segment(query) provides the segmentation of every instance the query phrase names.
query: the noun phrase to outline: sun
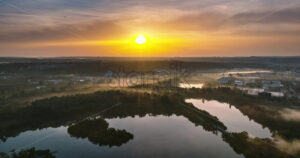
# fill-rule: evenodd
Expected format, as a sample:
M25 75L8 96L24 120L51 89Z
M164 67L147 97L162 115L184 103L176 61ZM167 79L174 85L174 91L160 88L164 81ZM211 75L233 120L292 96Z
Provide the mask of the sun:
M138 35L135 41L137 44L142 44L146 43L146 38L142 35Z

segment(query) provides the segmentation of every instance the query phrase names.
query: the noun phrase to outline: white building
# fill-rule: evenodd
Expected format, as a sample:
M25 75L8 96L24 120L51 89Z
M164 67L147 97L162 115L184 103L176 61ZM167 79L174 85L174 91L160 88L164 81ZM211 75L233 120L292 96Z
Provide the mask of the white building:
M284 97L284 93L280 92L270 92L272 97Z
M256 88L249 88L247 92L247 94L252 95L258 95L260 93L264 92L264 89Z

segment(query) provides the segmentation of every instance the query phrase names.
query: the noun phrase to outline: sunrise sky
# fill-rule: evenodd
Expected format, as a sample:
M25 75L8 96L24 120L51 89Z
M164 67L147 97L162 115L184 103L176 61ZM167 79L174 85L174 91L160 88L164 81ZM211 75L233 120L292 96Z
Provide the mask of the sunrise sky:
M61 56L162 56L168 57L217 56L295 56L300 55L300 0L295 0L0 0L0 56L48 57ZM140 35L146 38L146 42L142 44L136 43L136 38Z

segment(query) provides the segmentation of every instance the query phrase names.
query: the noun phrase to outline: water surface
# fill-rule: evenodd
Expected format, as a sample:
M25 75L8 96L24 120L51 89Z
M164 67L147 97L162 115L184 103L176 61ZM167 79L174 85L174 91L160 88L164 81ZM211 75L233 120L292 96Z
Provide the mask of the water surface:
M186 102L192 103L194 106L202 110L204 110L215 116L222 122L226 125L229 131L234 132L239 132L246 131L252 137L267 138L271 138L272 134L268 128L263 128L263 126L250 119L246 116L244 115L236 108L235 107L225 103L221 103L217 101L208 101L200 99L187 99Z
M10 138L5 142L0 144L0 152L8 152L13 149L17 149L35 147L38 149L49 149L53 151L57 151L56 155L58 158L69 157L75 158L84 157L96 158L101 157L187 157L192 158L207 157L222 158L229 157L231 158L244 157L232 151L234 150L225 142L221 138L220 134L214 134L211 132L206 131L200 126L196 126L183 116L177 116L173 115L169 116L151 116L147 115L144 117L128 117L122 118L106 119L110 127L118 129L124 129L128 132L133 134L134 138L119 147L100 146L92 143L87 139L78 138L71 137L68 133L67 127L51 128L24 132L14 138Z

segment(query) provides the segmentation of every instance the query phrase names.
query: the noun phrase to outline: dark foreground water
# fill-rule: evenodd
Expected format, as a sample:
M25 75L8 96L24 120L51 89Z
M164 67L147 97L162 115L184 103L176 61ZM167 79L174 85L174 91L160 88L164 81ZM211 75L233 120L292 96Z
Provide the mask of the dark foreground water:
M128 116L123 118L105 119L111 128L123 130L133 135L133 139L128 139L120 145L100 145L92 141L94 139L80 136L75 137L70 134L67 127L62 126L58 128L49 128L38 130L24 132L15 137L11 137L0 144L0 152L8 152L14 149L19 150L34 147L38 149L49 149L52 151L57 151L55 155L59 158L68 157L88 157L92 158L107 157L190 157L188 158L197 157L229 158L243 157L243 155L238 154L231 148L227 142L223 141L220 133L215 133L210 131L204 130L202 126L196 126L184 116L177 116L173 114L169 116L161 115L154 116L148 115L143 117L137 116L132 117ZM271 132L257 123L245 116L237 109L226 104L215 101L210 101L202 102L202 100L190 99L185 101L193 103L195 107L206 111L215 116L228 127L228 131L233 132L247 131L251 137L271 138ZM90 133L95 131L89 131Z
M13 149L19 149L23 148L36 147L39 149L49 149L53 151L57 151L56 156L59 157L109 157L186 157L233 157L243 157L235 153L226 142L223 142L221 136L203 130L201 126L197 127L182 116L150 116L148 115L144 117L127 117L123 119L106 119L110 126L119 129L124 129L128 132L133 134L134 138L127 143L119 147L111 147L99 146L92 143L87 139L79 139L72 137L68 134L67 127L51 128L41 130L25 132L14 138L10 138L4 143L0 144L1 151L7 152Z

